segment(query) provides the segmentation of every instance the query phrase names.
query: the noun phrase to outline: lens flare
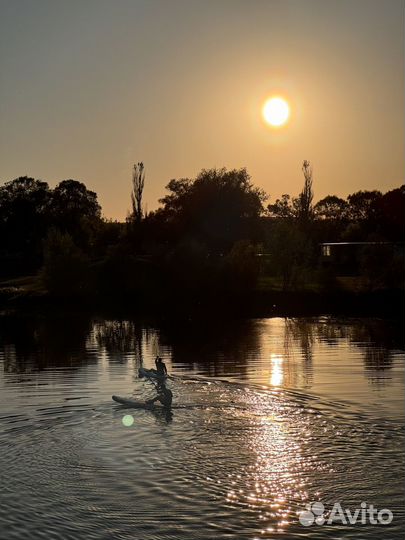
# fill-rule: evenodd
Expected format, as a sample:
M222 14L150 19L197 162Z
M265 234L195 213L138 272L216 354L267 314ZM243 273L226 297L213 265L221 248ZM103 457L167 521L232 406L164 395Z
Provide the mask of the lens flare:
M129 415L124 415L122 419L122 423L125 427L129 427L133 425L134 421L134 417L133 416L128 414Z

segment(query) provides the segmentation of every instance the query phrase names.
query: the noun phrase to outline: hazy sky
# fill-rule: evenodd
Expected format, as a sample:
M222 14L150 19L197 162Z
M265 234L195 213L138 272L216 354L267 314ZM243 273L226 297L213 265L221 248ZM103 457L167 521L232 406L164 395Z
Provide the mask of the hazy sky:
M52 186L63 179L76 178L98 193L105 217L124 218L130 206L130 184L132 163L143 160L146 170L145 200L149 209L155 208L170 178L193 177L203 168L219 167L236 168L246 166L254 183L268 191L272 201L283 193L297 194L302 184L301 161L306 158L313 163L315 200L329 194L345 196L358 189L390 189L404 183L404 0L9 0L0 0L0 183L25 175L46 180ZM261 106L267 96L281 93L289 100L293 113L287 126L275 131L262 123Z

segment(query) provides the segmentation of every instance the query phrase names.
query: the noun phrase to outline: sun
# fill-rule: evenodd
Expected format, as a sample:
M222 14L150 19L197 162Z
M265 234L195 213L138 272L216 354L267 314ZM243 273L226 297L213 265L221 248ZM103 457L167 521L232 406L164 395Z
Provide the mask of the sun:
M286 124L289 118L290 114L290 108L288 103L283 97L274 96L267 99L264 104L262 110L262 114L264 119L266 123L273 127L280 127Z

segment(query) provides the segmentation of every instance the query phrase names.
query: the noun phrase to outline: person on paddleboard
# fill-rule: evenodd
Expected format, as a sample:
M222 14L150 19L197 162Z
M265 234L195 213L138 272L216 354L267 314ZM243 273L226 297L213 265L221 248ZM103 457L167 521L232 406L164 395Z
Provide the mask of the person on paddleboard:
M159 356L157 356L155 360L156 372L158 377L163 378L168 375L167 368L165 364Z
M160 384L157 388L158 393L156 397L152 399L146 401L146 404L151 405L152 405L157 401L158 401L166 408L170 408L172 404L173 395L170 389L165 386L164 384Z

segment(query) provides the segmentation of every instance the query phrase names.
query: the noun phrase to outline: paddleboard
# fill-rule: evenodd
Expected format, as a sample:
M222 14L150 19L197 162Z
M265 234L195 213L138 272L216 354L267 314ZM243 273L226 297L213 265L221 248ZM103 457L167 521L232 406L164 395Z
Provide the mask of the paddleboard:
M117 403L133 408L149 410L165 411L169 411L173 409L207 409L205 408L216 409L214 408L222 409L228 407L241 409L245 410L247 407L239 407L233 403L228 405L222 404L210 404L212 405L204 404L180 404L173 405L169 408L165 407L159 403L152 404L148 404L143 401L113 395L112 399Z
M150 404L145 403L144 401L140 401L113 395L112 398L115 402L125 405L129 407L134 408L150 410L160 410L165 409L162 405Z

